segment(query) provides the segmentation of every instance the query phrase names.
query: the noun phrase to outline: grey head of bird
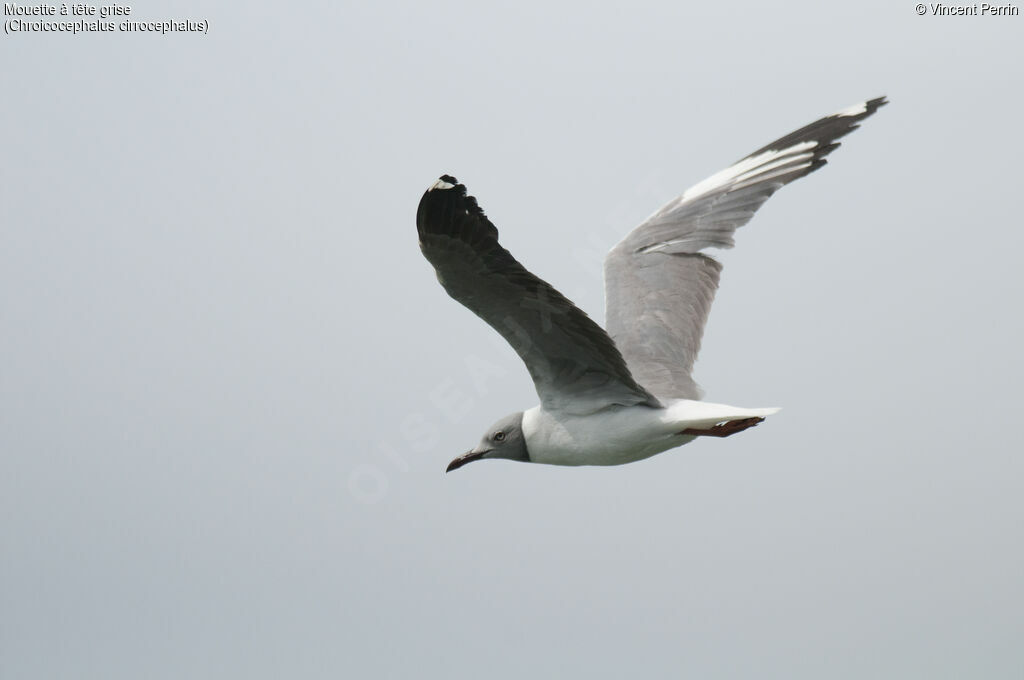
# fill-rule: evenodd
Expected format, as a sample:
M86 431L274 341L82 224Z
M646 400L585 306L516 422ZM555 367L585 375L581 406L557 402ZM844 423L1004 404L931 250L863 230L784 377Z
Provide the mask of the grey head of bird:
M523 413L521 411L506 416L495 423L488 429L477 446L468 452L451 461L445 472L454 470L470 462L483 459L506 459L526 462L530 460L522 427Z

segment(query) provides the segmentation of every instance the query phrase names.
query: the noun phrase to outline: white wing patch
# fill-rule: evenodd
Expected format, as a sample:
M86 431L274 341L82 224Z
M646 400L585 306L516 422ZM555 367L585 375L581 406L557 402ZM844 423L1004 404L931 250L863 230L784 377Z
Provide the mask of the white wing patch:
M676 204L680 204L734 183L753 181L759 181L766 178L766 173L785 166L786 173L809 166L813 153L809 151L818 146L816 141L811 140L799 143L785 149L778 150L772 149L757 155L746 158L727 168L714 174L685 191Z
M867 102L861 102L840 111L833 115L844 117L854 116L862 114L867 111Z
M432 191L436 189L445 190L453 188L455 185L447 182L439 178L427 191Z

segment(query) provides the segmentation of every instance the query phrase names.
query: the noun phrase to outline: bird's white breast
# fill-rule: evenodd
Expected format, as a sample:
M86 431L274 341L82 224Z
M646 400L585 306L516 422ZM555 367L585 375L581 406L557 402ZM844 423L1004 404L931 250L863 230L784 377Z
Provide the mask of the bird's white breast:
M668 401L663 409L644 406L615 406L584 416L547 411L539 406L523 412L522 428L531 462L561 465L616 465L637 461L693 441L694 436L680 434L686 427L707 428L724 421L752 417L766 417L777 412L777 408L745 408L707 402L681 399Z
M593 414L581 416L549 412L538 406L523 413L522 427L531 462L561 465L616 465L637 461L690 441L694 437L681 435L665 418L666 410L642 406L612 407Z

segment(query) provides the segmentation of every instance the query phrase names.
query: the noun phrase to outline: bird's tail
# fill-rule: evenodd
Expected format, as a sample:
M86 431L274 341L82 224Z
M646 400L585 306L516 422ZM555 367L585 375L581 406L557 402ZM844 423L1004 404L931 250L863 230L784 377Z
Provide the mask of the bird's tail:
M764 418L779 412L781 408L777 407L759 408L744 408L721 404L689 400L681 400L670 406L670 416L673 421L673 427L677 426L697 428L709 428L721 423L750 418Z

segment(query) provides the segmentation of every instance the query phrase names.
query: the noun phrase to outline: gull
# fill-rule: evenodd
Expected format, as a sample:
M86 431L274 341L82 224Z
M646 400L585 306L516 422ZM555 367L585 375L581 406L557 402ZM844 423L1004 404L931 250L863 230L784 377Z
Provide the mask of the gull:
M735 230L748 222L759 207L779 188L822 167L838 142L888 101L883 97L865 101L811 123L763 147L695 185L659 209L610 250L604 262L607 329L603 329L553 287L527 270L498 242L498 231L463 184L446 173L429 187L419 203L416 219L420 248L446 292L501 334L526 364L541 404L506 416L492 425L473 449L450 462L448 472L476 460L501 459L566 466L623 464L642 460L702 437L727 437L757 425L779 408L748 408L705 402L691 374L723 265L704 251L733 247Z

